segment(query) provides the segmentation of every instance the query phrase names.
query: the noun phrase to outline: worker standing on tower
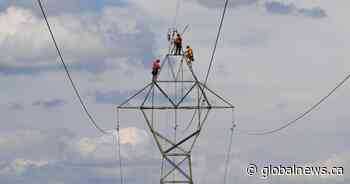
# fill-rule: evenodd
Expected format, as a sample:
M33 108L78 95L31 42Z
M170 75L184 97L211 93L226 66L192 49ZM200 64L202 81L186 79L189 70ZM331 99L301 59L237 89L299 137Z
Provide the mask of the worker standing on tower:
M158 58L157 60L153 62L152 67L152 73L153 77L152 80L155 81L157 80L160 68L161 68L160 64L160 60Z
M194 57L193 50L189 45L187 45L186 50L185 56L186 56L189 62L193 62L194 61Z
M177 34L177 36L174 42L175 46L175 55L181 55L182 47L182 39L180 34Z

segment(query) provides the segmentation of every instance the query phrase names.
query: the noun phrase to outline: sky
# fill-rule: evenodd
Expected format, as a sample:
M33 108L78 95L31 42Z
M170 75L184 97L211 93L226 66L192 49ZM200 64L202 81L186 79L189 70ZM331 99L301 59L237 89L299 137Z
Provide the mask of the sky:
M346 184L350 182L350 149L346 140L350 138L348 104L350 85L346 84L311 114L289 128L269 136L247 136L244 132L256 132L273 129L294 118L325 95L349 73L350 26L348 22L350 1L341 0L315 0L311 1L295 0L231 0L229 6L208 85L230 101L235 107L235 118L237 125L233 139L233 144L227 182L253 184L292 184L296 183L313 184ZM102 135L92 127L78 102L61 66L36 1L2 0L0 4L0 63L0 110L1 114L0 137L0 184L104 184L119 183L119 168L114 137L110 135ZM100 126L111 132L116 126L116 106L133 93L151 81L150 68L152 60L165 56L167 49L166 34L169 28L175 26L182 30L189 23L189 28L184 37L184 43L192 46L195 56L194 69L200 80L204 80L215 39L218 23L224 1L212 0L181 0L179 12L175 20L177 1L146 0L43 0L52 29L73 77L86 104ZM120 137L125 179L127 184L158 183L160 174L161 156L139 111L122 113ZM231 125L231 114L227 112L212 112L193 153L194 183L223 183L224 170ZM343 167L345 173L341 176L273 176L264 179L259 176L247 176L246 169L251 162L261 168L270 164L288 166L295 164L302 166Z

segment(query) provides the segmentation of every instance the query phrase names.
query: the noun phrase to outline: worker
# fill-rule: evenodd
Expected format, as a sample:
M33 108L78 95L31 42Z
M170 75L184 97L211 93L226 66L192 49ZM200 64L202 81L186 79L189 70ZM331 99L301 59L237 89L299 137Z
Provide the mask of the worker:
M187 44L186 50L186 54L185 54L188 60L188 61L193 62L194 60L194 56L192 48L188 45Z
M152 73L153 77L152 80L155 81L157 80L160 68L161 68L160 64L160 60L158 58L157 60L153 62L152 67Z
M174 42L175 46L175 55L181 55L182 47L182 39L180 35L181 34L177 34L177 36Z

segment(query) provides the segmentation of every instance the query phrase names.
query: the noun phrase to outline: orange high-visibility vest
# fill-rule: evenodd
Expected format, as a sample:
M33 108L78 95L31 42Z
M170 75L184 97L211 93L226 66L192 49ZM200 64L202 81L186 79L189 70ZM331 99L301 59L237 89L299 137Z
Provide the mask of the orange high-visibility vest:
M177 44L181 44L182 43L182 39L179 35L175 40L176 45Z
M187 51L188 57L193 57L193 52L192 48L188 48Z

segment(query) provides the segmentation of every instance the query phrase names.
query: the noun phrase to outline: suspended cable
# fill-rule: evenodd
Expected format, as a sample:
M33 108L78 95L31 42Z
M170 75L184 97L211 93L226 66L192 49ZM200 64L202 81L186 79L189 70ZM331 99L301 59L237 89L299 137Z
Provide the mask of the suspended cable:
M220 39L221 32L223 25L224 21L228 6L229 0L225 0L225 2L222 14L219 25L217 34L215 43L214 44L214 48L212 52L210 62L207 73L206 74L205 82L204 83L204 87L207 84L211 69L213 65L216 52L218 43ZM199 100L201 101L202 97L202 95L201 93ZM190 68L190 69L193 74L192 68ZM201 114L201 112L198 113Z
M119 109L117 109L117 123L116 132L117 146L118 158L117 158L119 161L119 171L120 179L120 183L123 184L124 179L123 172L122 158L121 154L121 150L120 133L120 124L119 113Z
M48 29L53 42L56 49L62 65L63 65L64 69L72 87L84 111L88 117L93 126L99 131L103 134L108 134L110 133L106 131L99 127L98 125L92 116L87 109L86 105L82 99L78 89L75 84L71 76L67 65L64 61L62 54L59 48L53 33L50 25L48 21L46 13L41 1L42 0L37 0L39 6L46 23ZM117 134L116 132L117 145L119 161L120 173L120 178L121 184L123 184L123 178L122 161L121 154L120 131L119 133L120 128L119 115L119 111L118 109L118 113Z
M275 133L287 128L305 117L313 111L318 107L332 95L342 86L349 80L350 76L350 74L347 76L333 89L324 97L319 100L319 101L304 112L302 113L293 120L278 128L267 131L259 132L247 133L247 135L267 135ZM225 5L221 19L217 36L212 55L205 80L205 85L206 85L208 80L211 69L213 64L218 42L219 40L222 27L228 4L229 0L226 0Z
M227 183L227 179L229 167L230 162L231 158L231 154L233 141L234 130L236 126L235 121L234 109L232 109L232 127L230 129L231 133L230 134L230 139L229 146L227 152L225 165L224 180L224 184L226 184Z
M214 48L212 52L210 62L207 73L206 74L205 82L204 83L204 87L207 84L210 72L213 65L214 60L216 51L217 50L217 46L220 38L221 32L223 25L224 21L228 6L229 0L225 0L225 4L223 10L219 25L217 34L215 43L214 44ZM199 98L199 101L201 101L203 94L201 94ZM190 66L190 70L193 74L194 73L191 67ZM202 113L200 110L199 115ZM198 82L198 79L195 80ZM190 124L189 127L191 124L190 122ZM197 112L197 109L196 110Z
M174 116L175 117L174 120L174 142L177 143L177 130L179 125L178 124L178 111L179 110L175 109ZM175 81L176 81L174 85L175 85L175 100L177 103L178 99L178 87L177 83L178 79L178 76L175 76ZM173 181L175 181L177 176L176 177L176 173L174 171L173 177ZM177 161L175 156L173 160L175 164Z
M178 18L181 5L181 0L177 0L176 6L176 10L174 20L174 24L173 25L175 29L177 26L177 20Z
M79 91L72 78L67 65L64 60L60 49L59 48L57 43L50 25L48 21L46 12L42 4L41 0L37 0L39 6L42 13L43 18L44 18L49 32L53 42L56 49L62 65L63 65L65 72L74 91L85 113L94 127L95 128L100 132L103 134L109 134L108 132L104 130L100 127L98 125L88 110L79 92Z
M213 66L215 56L217 48L218 43L220 39L221 32L223 25L227 9L229 1L230 0L225 0L225 3L221 18L214 46L211 57L210 62L207 73L205 79L204 85L206 85L208 81L212 66ZM233 120L233 124L231 130L230 141L228 150L227 154L224 177L224 184L226 184L226 179L228 174L228 170L230 159L231 152L232 148L233 136L235 124L234 119ZM232 117L234 118L234 109L232 109L233 113ZM202 96L201 94L200 101ZM201 114L201 112L198 113Z
M215 55L217 48L218 43L220 38L221 32L223 26L224 20L226 13L228 5L229 0L226 0L220 22L216 39L211 57L210 62L206 76L204 84L204 86L207 84L210 72L214 62ZM232 145L233 141L234 129L236 127L235 123L234 114L234 109L232 109L232 128L230 128L231 132L230 137L229 147L228 147L225 165L224 178L224 184L226 184L227 179L228 171L231 155ZM189 124L188 127L191 126L193 118L192 116L192 119ZM201 102L202 95L200 95L199 99ZM200 110L198 114L200 116L202 112ZM196 111L194 114L195 115ZM185 131L187 128L186 126L186 128Z
M212 66L214 62L215 55L217 48L218 43L220 38L221 32L223 25L225 17L225 16L227 9L229 0L225 0L225 3L223 11L220 22L217 34L216 40L214 45L214 49L213 49L210 62L206 76L204 84L206 85L209 77L209 75L211 71Z
M336 87L331 90L327 95L322 98L315 104L302 113L293 120L278 128L266 131L258 132L243 133L249 135L254 135L259 136L272 134L280 131L289 127L305 117L313 111L329 98L331 96L342 86L350 79L350 74L348 74L341 82L336 85Z

